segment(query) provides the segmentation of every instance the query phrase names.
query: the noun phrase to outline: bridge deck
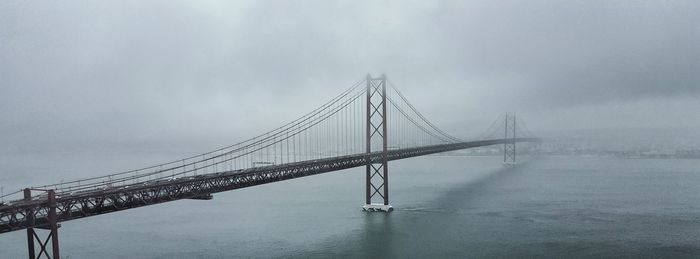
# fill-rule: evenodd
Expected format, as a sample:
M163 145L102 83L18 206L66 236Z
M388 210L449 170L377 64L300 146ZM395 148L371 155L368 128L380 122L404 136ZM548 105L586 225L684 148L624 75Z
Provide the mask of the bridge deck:
M108 189L95 190L72 194L64 194L57 197L57 216L59 222L172 201L183 199L205 199L210 198L212 193L222 192L252 186L357 167L382 160L384 153L380 152L374 152L306 161L231 171L172 179L168 181L146 182L128 186L121 186ZM0 207L0 233L24 229L31 227L40 227L48 225L47 217L49 209L48 200L40 198L29 201L18 201ZM386 154L389 161L450 151L485 146L515 142L538 142L537 138L517 138L515 139L497 139L465 142L390 150Z

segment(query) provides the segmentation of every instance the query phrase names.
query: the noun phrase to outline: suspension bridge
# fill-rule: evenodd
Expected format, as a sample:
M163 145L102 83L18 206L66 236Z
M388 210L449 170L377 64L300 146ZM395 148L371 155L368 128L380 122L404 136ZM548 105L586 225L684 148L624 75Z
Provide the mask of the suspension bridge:
M389 161L477 147L503 145L503 163L512 166L516 161L516 142L540 142L513 113L497 118L485 133L473 140L465 140L451 136L434 125L413 106L394 84L384 76L374 77L369 75L320 107L297 119L275 129L244 141L209 152L144 168L54 184L30 187L0 196L0 234L26 229L29 258L60 258L58 232L61 222L183 199L210 200L214 193L357 167L365 167L366 187L364 211L392 211L389 201ZM40 230L48 231L43 237Z

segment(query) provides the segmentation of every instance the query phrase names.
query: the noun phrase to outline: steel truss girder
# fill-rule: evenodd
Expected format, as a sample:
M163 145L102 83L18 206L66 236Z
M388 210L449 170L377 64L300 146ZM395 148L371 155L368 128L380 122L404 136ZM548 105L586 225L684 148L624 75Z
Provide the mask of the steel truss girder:
M56 216L58 222L71 220L156 204L183 199L201 197L205 195L296 178L363 166L372 163L376 164L385 161L390 161L456 150L485 146L504 144L510 142L539 142L537 138L510 138L435 145L420 147L390 150L385 153L381 152L364 153L344 156L254 168L180 178L157 183L98 190L72 195L56 195ZM13 202L8 205L0 207L0 233L15 231L30 228L50 228L49 213L51 207L48 200L44 199L32 199L34 200Z

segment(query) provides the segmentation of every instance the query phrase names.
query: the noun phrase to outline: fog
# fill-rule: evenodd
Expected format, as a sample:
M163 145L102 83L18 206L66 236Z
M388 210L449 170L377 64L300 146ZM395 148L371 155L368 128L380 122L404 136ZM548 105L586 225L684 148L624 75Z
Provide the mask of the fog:
M106 2L0 1L0 145L4 152L26 151L35 152L51 147L133 145L137 143L208 143L204 146L223 145L261 133L312 110L368 74L384 74L435 124L456 136L469 136L485 130L493 119L510 110L518 113L535 132L588 129L699 128L700 90L700 3L693 1L379 1L118 1Z

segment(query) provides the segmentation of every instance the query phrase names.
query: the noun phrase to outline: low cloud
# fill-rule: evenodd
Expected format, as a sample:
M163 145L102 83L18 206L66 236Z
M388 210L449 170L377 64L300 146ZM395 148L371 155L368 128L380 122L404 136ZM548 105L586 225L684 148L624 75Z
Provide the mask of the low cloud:
M59 140L116 141L139 138L224 135L234 131L245 137L304 113L368 74L386 73L426 115L448 128L458 129L465 124L485 121L505 110L521 110L532 113L544 110L594 111L611 103L656 104L645 100L687 101L700 95L700 8L696 1L611 2L607 1L478 1L404 2L308 1L296 2L258 1L214 2L117 2L104 3L0 2L0 116L4 120L0 130L10 147ZM598 126L611 125L610 119L600 119ZM454 122L458 118L473 121Z

